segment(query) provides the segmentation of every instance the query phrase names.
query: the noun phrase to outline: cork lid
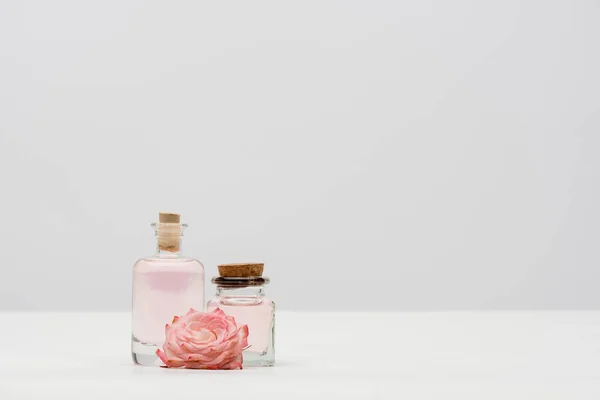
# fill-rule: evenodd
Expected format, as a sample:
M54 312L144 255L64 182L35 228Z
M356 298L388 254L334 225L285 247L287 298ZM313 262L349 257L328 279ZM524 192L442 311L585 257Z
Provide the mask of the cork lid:
M263 272L264 267L264 263L233 263L231 264L222 264L218 265L219 273L221 277L261 277Z
M158 246L161 251L174 252L181 252L180 244L182 232L182 226L184 229L186 225L180 223L180 214L167 212L159 212L159 223L155 225L158 241Z
M180 223L180 214L165 212L159 212L159 222L162 223Z

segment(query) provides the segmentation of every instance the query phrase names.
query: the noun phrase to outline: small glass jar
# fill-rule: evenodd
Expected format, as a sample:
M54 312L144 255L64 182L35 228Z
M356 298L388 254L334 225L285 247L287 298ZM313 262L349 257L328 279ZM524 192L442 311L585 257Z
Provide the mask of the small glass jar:
M269 278L258 276L250 277L214 277L211 282L216 284L216 296L208 302L207 311L211 312L217 308L219 308L228 315L234 317L237 323L247 325L249 330L248 341L249 346L243 353L243 367L262 366L273 366L275 361L274 337L275 317L275 304L265 296L264 286L270 282Z

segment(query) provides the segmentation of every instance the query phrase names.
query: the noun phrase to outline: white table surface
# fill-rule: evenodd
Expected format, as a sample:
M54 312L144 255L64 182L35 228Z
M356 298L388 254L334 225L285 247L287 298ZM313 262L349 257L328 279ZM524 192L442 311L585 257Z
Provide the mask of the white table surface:
M250 368L240 371L212 371L172 370L132 365L129 352L129 313L0 313L0 399L163 399L371 399L504 399L600 399L600 312L462 312L428 313L327 313L278 312L276 329L276 366L272 368Z

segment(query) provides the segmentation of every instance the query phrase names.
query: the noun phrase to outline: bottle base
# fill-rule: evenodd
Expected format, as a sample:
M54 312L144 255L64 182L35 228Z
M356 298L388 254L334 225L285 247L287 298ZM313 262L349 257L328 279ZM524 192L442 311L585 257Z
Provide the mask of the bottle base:
M159 366L163 364L157 355L156 356L156 351L159 347L153 344L141 342L134 337L132 337L131 348L132 361L136 364L144 366Z
M255 352L245 351L243 354L243 367L270 367L275 365L274 353L269 352L263 353L259 353Z
M156 351L159 347L156 345L149 343L140 342L137 338L132 337L131 350L132 359L135 364L143 366L163 366L163 364L159 357L156 355ZM245 351L243 355L243 368L262 367L271 367L275 365L274 354L270 348L268 352L261 353Z
M275 365L275 361L273 360L262 360L246 361L246 359L243 363L243 367L245 368L262 367L271 367Z

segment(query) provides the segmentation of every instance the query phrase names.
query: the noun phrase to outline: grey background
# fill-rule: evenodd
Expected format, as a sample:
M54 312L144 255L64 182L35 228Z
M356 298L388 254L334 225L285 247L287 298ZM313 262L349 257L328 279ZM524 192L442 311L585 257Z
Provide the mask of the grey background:
M154 238L149 224L160 210L180 212L190 225L184 246L185 252L204 261L210 279L218 263L262 259L273 282L268 291L281 308L321 310L399 309L403 310L529 308L599 308L600 170L600 4L596 1L279 1L0 1L0 151L2 263L0 281L0 309L71 310L129 310L132 266L137 257L154 252Z

